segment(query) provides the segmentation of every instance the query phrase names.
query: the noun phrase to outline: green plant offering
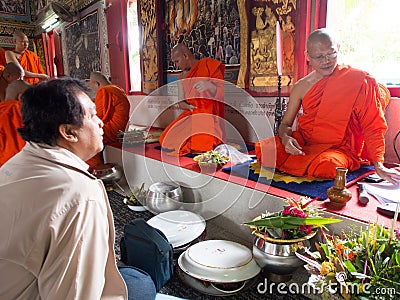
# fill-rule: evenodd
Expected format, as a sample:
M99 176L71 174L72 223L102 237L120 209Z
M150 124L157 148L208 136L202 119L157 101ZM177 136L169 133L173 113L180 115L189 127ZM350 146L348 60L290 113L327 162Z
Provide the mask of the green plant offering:
M304 237L310 234L318 228L341 221L340 219L320 217L321 209L313 206L312 202L317 200L302 196L297 200L289 198L285 200L287 204L282 211L268 214L263 214L254 220L244 223L244 225L248 226L256 232L270 238L279 239L295 239Z

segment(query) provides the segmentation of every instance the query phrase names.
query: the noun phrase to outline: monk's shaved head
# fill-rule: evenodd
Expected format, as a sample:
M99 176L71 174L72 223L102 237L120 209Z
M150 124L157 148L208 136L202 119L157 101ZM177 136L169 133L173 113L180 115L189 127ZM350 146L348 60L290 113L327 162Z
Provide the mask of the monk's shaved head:
M13 75L17 76L18 74L20 77L24 76L24 71L22 67L21 67L19 63L14 62L11 62L7 63L3 71L3 74L6 75L6 74Z
M307 40L307 50L309 50L314 44L319 43L326 44L337 45L337 42L333 35L326 28L322 28L314 31L310 34Z
M4 68L3 72L1 75L2 78L9 84L15 80L20 79L22 79L25 74L25 73L23 69L18 62L8 62Z
M110 84L110 82L101 72L97 71L92 71L90 75L90 81L94 81L98 82L101 86Z
M14 31L13 38L14 39L19 38L23 38L27 37L26 34L21 31L16 31L15 33Z
M193 56L192 52L191 52L187 46L181 43L179 43L173 47L171 53L182 55L185 54L191 56Z
M196 59L193 54L187 46L181 43L179 43L173 47L171 51L171 59L175 64L178 69L185 70L189 70L193 65L196 61Z
M23 80L19 79L12 82L7 86L6 91L5 100L20 100L22 94L32 85Z

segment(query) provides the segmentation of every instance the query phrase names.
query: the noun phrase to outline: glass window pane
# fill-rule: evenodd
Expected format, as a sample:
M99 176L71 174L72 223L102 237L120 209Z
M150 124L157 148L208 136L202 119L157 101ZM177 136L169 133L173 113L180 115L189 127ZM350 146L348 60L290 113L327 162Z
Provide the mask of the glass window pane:
M327 27L336 34L340 44L340 52L339 63L343 63L367 71L376 78L378 82L389 85L396 85L400 86L400 41L398 30L400 27L400 1L396 0L332 0L328 1L327 16Z
M130 91L141 91L141 79L140 56L140 37L139 33L140 31L138 23L138 8L137 1L129 1L129 4L127 12L128 38L128 47L129 61L130 83Z

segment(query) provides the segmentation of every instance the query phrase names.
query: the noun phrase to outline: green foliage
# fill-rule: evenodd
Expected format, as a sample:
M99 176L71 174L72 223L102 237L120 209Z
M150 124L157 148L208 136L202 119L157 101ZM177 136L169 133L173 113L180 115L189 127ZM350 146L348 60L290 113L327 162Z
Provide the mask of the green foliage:
M331 218L327 218L319 216L319 210L311 205L310 204L314 201L307 197L301 197L297 201L293 199L286 199L287 205L282 211L269 214L263 214L258 218L244 223L244 225L249 226L259 233L267 237L278 239L293 239L305 237L315 231L316 229L329 224L340 222L342 220Z
M353 285L358 285L362 289L358 292L352 291L345 293L341 290L343 298L348 299L400 299L400 241L395 236L391 237L389 231L383 227L375 224L370 224L367 229L356 232L350 232L341 237L324 235L327 239L317 247L320 254L319 256L312 255L314 257L321 257L315 261L321 264L319 281L315 284L321 286L330 282L335 281L340 286L339 278L346 278L342 284ZM327 270L333 275L335 276L328 276ZM341 277L336 275L341 273ZM385 298L381 298L383 294Z

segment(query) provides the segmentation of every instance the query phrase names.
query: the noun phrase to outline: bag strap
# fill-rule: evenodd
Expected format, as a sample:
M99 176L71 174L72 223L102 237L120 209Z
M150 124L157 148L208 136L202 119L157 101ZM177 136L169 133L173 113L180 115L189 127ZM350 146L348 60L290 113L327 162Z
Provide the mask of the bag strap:
M160 232L155 228L150 225L142 218L137 218L139 219L135 219L128 224L129 225L135 226L136 228L142 232L151 240L157 245L157 247L160 252L166 252L170 251L172 247L171 245L165 236L160 230Z

